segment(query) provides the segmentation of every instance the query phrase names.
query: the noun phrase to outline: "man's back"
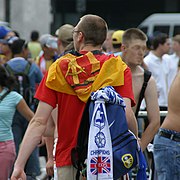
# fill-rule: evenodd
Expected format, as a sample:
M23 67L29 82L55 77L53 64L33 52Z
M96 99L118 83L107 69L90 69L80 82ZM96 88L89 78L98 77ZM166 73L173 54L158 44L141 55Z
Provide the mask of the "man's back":
M28 43L28 47L30 51L31 55L31 56L33 59L37 57L42 49L41 46L42 45L38 42L36 41L32 41Z
M68 64L66 64L66 58L62 57L60 63L58 63L58 59L56 62L58 67L59 65L67 71L65 73L62 71L69 81L70 84L67 86L71 85L77 92L76 96L75 96L69 92L68 93L68 89L64 89L64 93L59 92L57 93L53 93L44 86L42 86L43 82L40 85L39 89L46 89L46 99L41 91L37 91L36 95L39 100L48 102L50 104L54 107L58 104L58 115L59 113L58 120L58 135L58 140L62 146L57 145L57 154L61 154L56 160L56 166L62 166L71 164L70 155L71 148L73 148L76 144L76 139L80 122L85 107L84 99L84 95L81 101L80 99L82 98L77 96L78 92L86 87L92 87L96 89L96 83L91 82L92 79L98 75L97 73L101 68L106 61L111 61L108 63L113 63L113 59L111 59L114 55L106 55L100 52L99 54L95 54L93 59L92 53L88 56L92 58L88 59L94 61L89 64L86 53L82 52L85 53L83 57L86 63L81 60L82 66L87 63L87 66L84 67L84 72L79 73L77 77L74 77L75 81L75 82L71 79L72 74ZM56 87L55 83L50 80L53 75L50 72L54 72L51 66L47 79L45 78L44 82L46 80L46 84L50 89L54 89ZM123 91L123 86L119 86L114 88L124 97L129 97L132 101L133 105L133 95L128 93L128 91ZM127 81L130 72L130 68L126 68L124 75L124 81L126 81L126 85L124 85L124 88L131 90L131 81ZM93 64L95 61L95 56L97 62L98 66ZM63 77L60 78L59 75L56 74L57 79L62 79ZM74 85L73 83L76 83L79 81L79 84ZM70 54L67 54L66 57L70 57ZM114 79L108 78L110 79L109 83ZM66 151L67 146L67 142L69 147ZM68 71L70 75L66 75ZM73 72L74 76L77 72ZM87 80L83 80L86 76ZM60 82L56 82L56 84L60 84ZM94 65L91 68L91 63ZM75 61L72 62L76 65ZM104 76L100 75L105 78L105 73ZM82 84L86 82L88 84ZM107 79L106 83L109 81ZM90 88L87 88L87 92L88 90ZM117 61L121 61L120 59ZM94 83L91 85L89 84ZM76 126L73 125L76 124ZM57 99L58 96L58 101Z

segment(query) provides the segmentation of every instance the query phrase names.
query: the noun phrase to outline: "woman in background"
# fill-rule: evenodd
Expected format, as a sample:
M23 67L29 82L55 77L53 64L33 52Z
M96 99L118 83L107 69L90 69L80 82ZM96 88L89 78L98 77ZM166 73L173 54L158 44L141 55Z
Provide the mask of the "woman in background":
M28 121L30 121L34 114L28 106L25 101L21 95L14 91L12 91L14 86L16 82L14 78L8 75L5 69L1 64L0 67L0 167L1 171L0 175L0 179L7 180L10 176L12 169L16 156L14 140L12 131L11 127L14 114L17 109Z

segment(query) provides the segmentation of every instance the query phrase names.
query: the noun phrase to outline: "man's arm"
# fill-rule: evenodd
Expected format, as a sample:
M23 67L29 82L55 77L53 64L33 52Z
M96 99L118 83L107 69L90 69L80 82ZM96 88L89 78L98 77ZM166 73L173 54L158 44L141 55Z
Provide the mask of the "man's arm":
M38 144L39 143L44 132L46 128L47 121L50 115L53 108L53 107L44 102L40 101L36 112L29 125L27 129L20 148L17 159L14 166L14 170L11 179L14 180L21 178L24 180L25 176L24 169L26 162L28 158L34 149Z
M137 121L135 117L134 113L131 107L131 100L128 98L123 98L125 102L126 106L125 110L126 112L126 116L129 129L134 133L137 138L138 136L138 128Z
M57 132L57 107L52 111L51 115L48 120L47 127L45 132L47 136L52 136L50 137L46 137L46 146L48 159L46 165L46 171L49 176L53 176L54 172L54 158L53 154L54 144L54 139L58 137Z
M148 85L145 92L145 99L147 112L148 120L148 125L144 132L143 133L141 139L141 147L143 151L144 151L147 146L152 140L157 132L160 126L160 116L158 102L157 92L156 85L155 81L153 77L151 77L148 83Z
M54 137L55 128L55 124L52 117L52 114L51 114L48 120L45 132L44 132L43 136L48 137Z
M46 138L46 142L47 156L48 160L47 158L46 168L46 171L49 176L53 176L54 174L54 159L53 155L54 141L54 137L46 137L45 140Z

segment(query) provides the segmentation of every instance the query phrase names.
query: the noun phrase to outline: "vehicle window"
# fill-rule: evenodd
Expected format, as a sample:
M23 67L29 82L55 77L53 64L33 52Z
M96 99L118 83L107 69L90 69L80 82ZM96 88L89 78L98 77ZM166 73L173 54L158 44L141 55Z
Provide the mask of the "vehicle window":
M146 35L147 33L148 28L144 26L145 27L141 27L138 29L142 30Z
M173 35L174 36L178 34L180 34L180 26L174 26L174 30Z
M168 34L169 36L169 32L170 26L158 26L160 25L156 26L155 24L153 31L153 32L157 32L157 31Z

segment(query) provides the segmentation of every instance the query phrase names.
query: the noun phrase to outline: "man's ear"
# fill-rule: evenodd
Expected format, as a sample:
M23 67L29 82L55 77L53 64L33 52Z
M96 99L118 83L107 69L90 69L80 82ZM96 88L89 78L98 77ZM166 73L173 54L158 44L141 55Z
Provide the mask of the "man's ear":
M121 51L124 52L127 50L126 45L122 44L121 47Z
M80 42L84 39L84 36L82 32L79 32L78 39L79 43Z

